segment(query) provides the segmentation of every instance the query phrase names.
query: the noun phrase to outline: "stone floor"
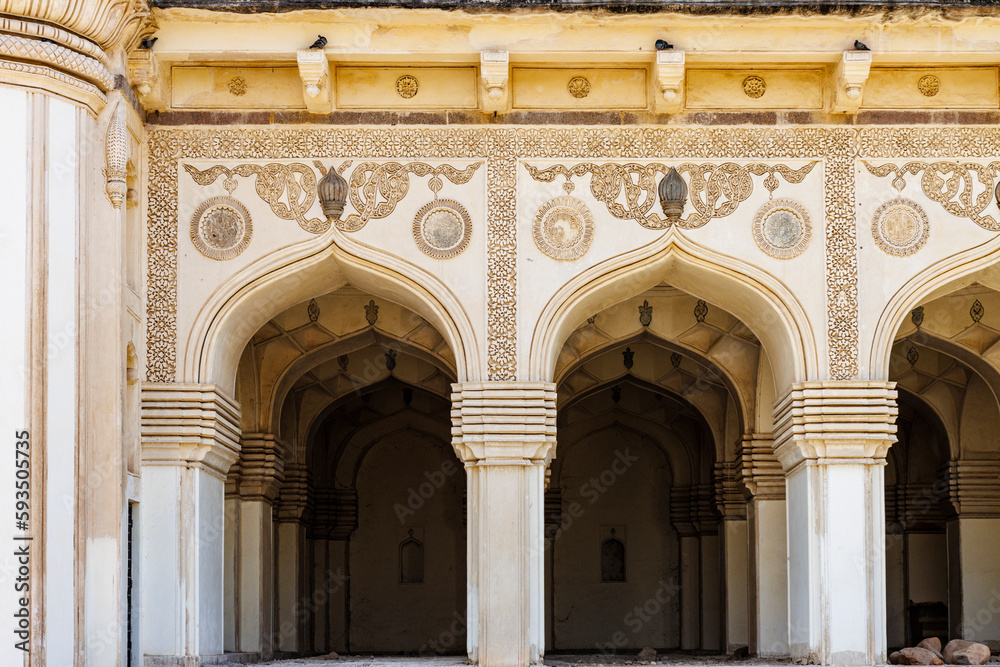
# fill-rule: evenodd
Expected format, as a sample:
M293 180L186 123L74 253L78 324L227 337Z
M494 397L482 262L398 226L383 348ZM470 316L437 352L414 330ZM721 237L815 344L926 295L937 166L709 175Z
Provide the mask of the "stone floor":
M683 665L687 667L713 667L725 664L759 667L789 667L790 662L752 658L735 660L725 656L711 656L676 654L663 654L652 663L641 663L634 660L634 656L621 655L620 656L596 655L554 655L546 657L544 664L553 667L573 667L580 664L589 667L645 665ZM256 664L252 667L456 667L467 665L464 656L425 657L345 655L333 660L326 657L288 659ZM994 655L989 664L1000 664L1000 657Z

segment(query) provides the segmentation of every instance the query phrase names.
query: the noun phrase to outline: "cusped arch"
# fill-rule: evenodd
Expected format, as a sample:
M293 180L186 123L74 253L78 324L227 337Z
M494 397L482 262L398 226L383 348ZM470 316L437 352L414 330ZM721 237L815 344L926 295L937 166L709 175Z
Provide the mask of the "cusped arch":
M669 352L674 352L688 357L709 371L729 393L737 406L740 434L753 429L755 408L751 400L740 387L738 381L729 370L706 356L699 350L688 345L668 340L647 329L637 334L611 341L587 351L586 355L563 369L555 380L557 385L598 356L618 347L644 342ZM667 388L657 385L649 384L650 390L670 392ZM617 378L613 381L602 383L601 387L621 379ZM626 371L621 376L634 377ZM638 377L635 382L645 382ZM584 394L591 393L590 388ZM698 409L693 401L689 401Z
M416 346L405 340L382 331L367 329L313 349L302 355L282 370L272 387L270 394L266 398L265 421L259 430L267 431L271 426L280 424L280 415L289 392L300 378L312 368L346 354L371 346L380 345L405 352L435 367L454 381L456 369L445 360L429 351ZM336 402L341 396L331 397L331 403Z
M411 426L424 433L436 437L443 437L446 445L450 438L450 423L446 420L437 420L430 416L410 410L402 424L395 419L400 413L395 413L359 426L343 437L344 449L336 455L338 460L351 445L350 443L357 441L367 445L376 439L384 437L397 430ZM293 453L292 459L306 461L305 449L316 442L321 425L344 405L352 397L348 396L341 396L334 399L321 411L314 416L304 431L307 437L300 439L301 447ZM396 379L388 378L366 387L367 392L374 393L392 384L408 387L416 391L431 393L427 389L414 386ZM447 396L436 395L444 400L449 400Z
M656 423L637 415L628 415L604 413L585 420L581 420L560 430L559 436L559 449L571 450L575 444L614 430L619 429L634 433L662 451L666 458L671 475L670 484L689 485L697 482L696 463L691 459L690 452L681 444L683 438L668 426ZM566 456L556 456L550 465L553 479L558 481Z
M1000 236L993 240L930 265L909 280L893 294L879 314L869 352L868 374L872 380L884 380L889 378L891 353L899 330L905 319L917 306L978 282L1000 292Z
M223 282L201 306L197 312L184 351L183 380L216 385L231 394L234 390L237 367L242 350L255 332L274 316L297 304L333 291L347 284L410 309L431 323L446 341L455 356L456 373L461 380L481 379L481 361L472 320L456 295L433 274L399 258L349 240L336 227L315 240L278 251L258 260Z
M806 313L800 302L782 282L759 268L733 257L723 256L682 236L680 232L670 228L657 242L606 261L580 274L563 286L544 307L532 336L528 364L529 379L546 381L553 377L560 349L573 330L588 317L626 299L634 297L663 282L721 307L739 319L757 336L774 365L775 380L781 388L797 381L818 379L819 365L814 335Z

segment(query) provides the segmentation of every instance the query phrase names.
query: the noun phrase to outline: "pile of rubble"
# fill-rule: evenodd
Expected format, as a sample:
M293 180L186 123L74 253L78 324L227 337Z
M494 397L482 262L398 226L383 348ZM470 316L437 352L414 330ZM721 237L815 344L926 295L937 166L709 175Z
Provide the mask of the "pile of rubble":
M981 665L989 663L991 652L987 645L966 640L951 640L943 649L939 638L929 638L923 640L915 647L909 647L893 653L889 656L889 663L897 665Z

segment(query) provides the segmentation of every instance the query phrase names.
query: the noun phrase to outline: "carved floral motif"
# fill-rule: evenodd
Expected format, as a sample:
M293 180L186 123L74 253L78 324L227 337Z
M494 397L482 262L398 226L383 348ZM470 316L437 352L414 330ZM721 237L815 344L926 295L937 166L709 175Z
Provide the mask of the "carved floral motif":
M561 175L570 183L572 178L591 174L591 194L604 204L613 216L621 220L630 219L649 229L665 229L672 223L655 212L658 204L657 186L661 177L670 168L662 164L581 163L569 167L559 164L543 169L527 164L526 168L533 179L540 182L552 182ZM700 164L684 163L676 167L677 173L689 175L690 204L695 209L694 213L676 223L679 228L690 229L701 227L714 218L726 217L736 211L739 205L751 195L754 185L753 176L765 175L764 185L771 193L777 188L779 175L789 183L800 183L812 170L817 162L812 162L797 170L780 164L774 165L760 163L744 164L726 162L720 164L706 163Z
M832 379L855 378L858 352L857 247L855 215L855 159L897 159L901 156L927 160L993 158L1000 153L1000 128L992 126L912 127L656 127L522 127L364 128L360 127L270 128L152 128L149 133L149 202L147 336L148 380L167 383L176 380L177 236L177 177L179 160L268 160L338 159L361 155L369 159L486 159L487 168L487 268L489 380L515 379L516 251L516 159L597 160L601 159L706 160L772 160L823 159L825 190L825 228L829 364Z

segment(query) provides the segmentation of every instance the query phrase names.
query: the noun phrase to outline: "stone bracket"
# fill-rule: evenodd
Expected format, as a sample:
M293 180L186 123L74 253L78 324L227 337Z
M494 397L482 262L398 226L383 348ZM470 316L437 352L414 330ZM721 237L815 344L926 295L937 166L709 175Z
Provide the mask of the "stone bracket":
M510 106L509 85L509 52L504 50L489 50L480 52L480 73L485 94L482 97L483 112L503 112L508 110Z
M997 480L1000 476L1000 460L992 459L974 460L960 459L949 462L949 495L956 512L964 518L1000 518L1000 488L997 484Z
M303 84L303 98L308 111L315 114L329 113L333 110L331 78L330 68L326 53L323 49L306 49L297 52L298 71Z
M654 98L654 111L662 113L676 113L681 110L683 103L683 82L685 71L685 51L679 51L669 50L656 52L655 76L658 90Z
M834 74L834 89L835 90L832 113L856 113L862 103L864 86L869 76L872 60L872 55L870 51L858 51L850 50L844 51Z
M152 50L136 50L129 55L127 65L129 81L138 98L141 105L148 111L162 111L167 109L162 96L159 63Z

